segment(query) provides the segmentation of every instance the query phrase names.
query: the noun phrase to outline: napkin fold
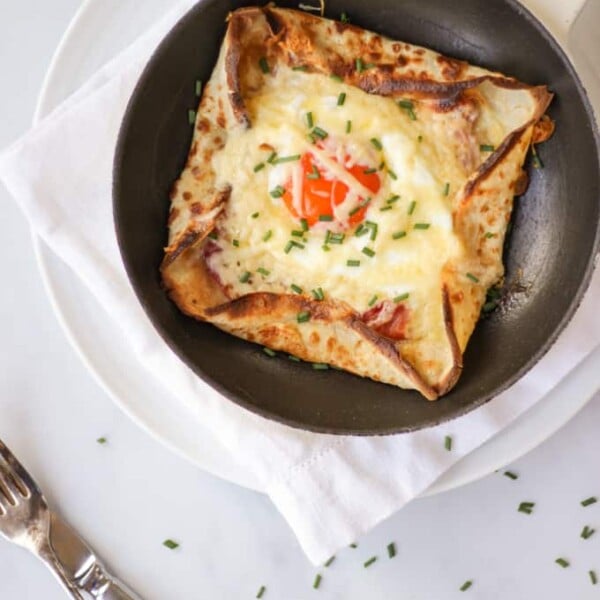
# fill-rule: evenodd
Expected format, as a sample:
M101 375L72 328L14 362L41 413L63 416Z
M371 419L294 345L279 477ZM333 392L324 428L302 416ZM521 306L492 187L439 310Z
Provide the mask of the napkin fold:
M113 155L120 124L132 90L154 48L194 1L181 0L146 33L97 72L86 84L0 155L0 177L36 233L79 276L106 311L104 318L114 319L126 334L141 363L163 388L167 403L185 403L203 427L210 428L241 466L253 473L294 531L309 560L318 565L420 494L454 463L497 433L539 400L600 343L600 323L593 304L600 299L600 275L596 272L585 298L574 318L547 355L521 380L485 406L450 423L408 434L371 437L334 436L301 431L261 418L228 401L193 374L165 344L150 324L129 284L118 249L113 226L111 192ZM445 435L454 437L452 452L444 450Z

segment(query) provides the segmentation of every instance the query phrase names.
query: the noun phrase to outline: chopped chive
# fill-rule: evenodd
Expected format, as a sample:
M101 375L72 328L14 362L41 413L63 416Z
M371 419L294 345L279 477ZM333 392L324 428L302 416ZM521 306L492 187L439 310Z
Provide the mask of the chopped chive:
M365 70L365 66L363 60L360 58L356 58L355 63L356 71L359 73L363 72Z
M368 205L371 201L371 198L369 197L362 202L360 203L348 213L350 217L356 214L362 209Z
M301 362L301 359L293 355L288 355L288 359L291 361L296 362Z
M414 229L421 230L425 230L429 229L430 225L429 223L415 223L413 227Z
M107 442L107 438L105 437L101 437L96 440L98 444L106 444Z
M329 567L334 561L335 559L335 555L334 555L330 557L324 564L325 567Z
M366 234L369 230L368 226L367 228L363 223L360 223L355 232L355 236L357 237L361 237L361 236Z
M213 240L219 239L218 238L218 234L216 230L212 230L208 235L209 238Z
M397 180L397 176L395 172L391 169L388 168L387 171L388 175L394 180Z
M368 305L369 307L373 306L376 302L378 298L378 296L377 295L373 295L373 297L369 300Z
M315 164L314 166L313 164L311 173L307 174L307 179L313 180L320 179L320 174L318 169Z
M321 301L324 300L324 293L321 287L311 290L311 292L315 300Z
M308 223L306 219L305 218L301 218L300 221L301 227L304 232L307 232L309 229Z
M493 311L498 305L498 303L496 302L487 302L483 305L482 310L483 313L488 313Z
M417 204L417 202L413 200L409 206L408 213L406 214L411 215L413 214Z
M270 271L262 267L258 267L260 268L257 268L257 272L266 277L266 276L270 275Z
M328 252L332 249L327 245L325 244L322 246L322 250L326 252Z
M356 267L360 266L360 260L352 259L348 259L346 263L348 267Z
M377 138L371 138L370 140L372 144L376 149L380 151L383 150L383 147L380 140Z
M308 322L310 320L311 316L310 312L308 311L302 311L297 314L297 322L300 323Z
M314 125L313 113L311 112L307 112L306 115L306 119L307 125L309 129L312 129Z
M424 136L420 135L417 138L417 140L420 144L423 140L423 137Z
M288 253L295 247L300 249L304 249L305 247L304 245L293 240L289 240L284 248L284 252L287 254Z
M479 279L474 275L470 273L466 273L466 277L475 283L479 283Z
M194 125L196 120L196 111L192 109L188 110L188 121L190 125Z
M536 504L532 502L523 502L519 505L518 510L520 512L524 512L522 513L530 514L533 512L533 508Z
M396 304L397 303L401 302L409 298L410 294L407 292L408 293L404 293L393 298L393 300Z
M300 66L296 66L292 67L292 70L295 71L303 71L303 72L307 71L308 67L305 65L298 65Z
M345 128L346 133L350 133L352 128L352 122L351 120L347 120L346 125L346 130Z
M263 235L262 240L265 242L269 240L272 236L272 230L269 230Z
M555 563L559 565L563 568L568 568L570 565L569 561L561 557L555 560Z
M358 547L356 543L352 543L348 546L351 548L356 549Z
M242 283L247 283L249 280L251 276L251 274L249 271L245 271L239 278L239 282Z
M292 230L291 233L292 236L297 237L303 237L305 232L301 230Z
M346 97L346 93L343 92L339 94L337 102L337 105L340 106L344 105Z
M448 182L447 182L443 190L443 195L448 197L450 188L450 183Z
M303 293L303 289L295 284L291 283L290 287L294 292L298 294L302 294Z
M591 528L586 525L583 529L581 533L581 537L586 540L590 538L595 532L595 530Z
M252 220L253 219L254 219L258 218L260 214L259 212L256 212L251 215Z
M591 497L581 501L581 505L584 507L586 507L597 502L597 498L595 497Z
M469 589L473 584L472 580L468 580L459 588L461 592L463 592Z
M411 101L406 99L402 99L398 101L398 106L406 111L408 118L413 121L417 119L416 114L414 110L414 103Z
M325 363L312 363L312 365L311 365L314 370L327 370L329 369L329 365Z
M406 231L399 231L392 234L392 239L396 240L399 239L400 239L406 236Z
M239 244L239 240L235 239L232 240L232 245L235 247L239 247L240 243Z
M495 150L495 146L494 145L486 144L481 144L480 147L480 151L483 152L492 152Z
M368 247L363 247L362 252L364 254L370 257L371 257L375 256L376 252L370 248Z
M537 168L544 168L544 165L536 150L535 146L532 145L533 163L534 167Z
M368 168L370 169L366 169L362 172L365 174L372 174L377 172L377 169L375 168Z
M386 200L386 204L392 204L396 202L400 199L400 196L398 195L392 195L391 197Z
M265 163L263 162L256 164L254 168L255 169L253 169L255 173L260 171L261 170L265 167Z
M500 298L502 293L500 289L498 287L494 286L494 287L489 288L486 295L490 299L495 300Z
M272 190L270 192L271 197L276 198L280 198L284 195L285 191L285 189L280 185L278 185Z
M365 569L372 565L376 561L378 557L377 556L373 556L366 561L365 561L363 565Z
M292 155L283 157L279 157L275 159L274 159L272 164L277 164L296 161L301 159L301 155L297 154L299 155Z
M259 65L261 69L264 74L268 74L270 72L269 65L267 61L266 57L261 57L259 60Z
M393 206L391 205L386 205L380 208L380 212L383 212L388 211L393 209Z
M328 230L326 234L325 244L341 244L344 242L345 238L345 234L343 233L334 233Z
M385 161L381 161L378 167L379 172L380 171L384 169L383 168L385 167Z
M452 437L450 436L446 436L445 439L444 445L446 450L449 451L453 450L452 449Z
M326 139L328 136L328 132L317 126L313 128L312 133L316 136L321 139Z
M595 571L591 570L589 572L589 576L592 583L592 585L597 585L598 579L596 574Z
M496 237L496 234L493 233L488 231L488 232L485 233L484 237L487 239L491 238Z
M350 22L350 20L346 12L342 12L340 16L340 20L341 22L346 24Z
M262 598L266 590L266 588L264 585L260 587L255 597L259 599Z
M272 350L273 349L267 347L263 347L262 349L264 353L270 357L274 357L276 356L276 352Z
M505 476L513 480L514 480L518 479L518 475L510 471L506 471L504 472L504 476Z
M271 164L273 163L277 156L277 153L274 151L273 150L267 159L267 162Z
M368 229L370 229L370 237L371 241L375 241L378 231L378 227L377 223L370 221L366 221L365 224Z
M177 549L175 548L179 547L179 543L178 543L171 539L167 539L163 542L163 546L164 546L172 550Z
M390 559L396 556L396 551L395 544L392 542L387 545L388 556Z
M330 74L330 78L335 81L339 82L343 82L343 78L340 76L336 74L332 74L331 76Z
M324 222L329 222L333 221L333 216L331 215L319 215L318 220Z
M313 586L314 589L318 589L320 585L322 578L321 574L317 574L314 581Z

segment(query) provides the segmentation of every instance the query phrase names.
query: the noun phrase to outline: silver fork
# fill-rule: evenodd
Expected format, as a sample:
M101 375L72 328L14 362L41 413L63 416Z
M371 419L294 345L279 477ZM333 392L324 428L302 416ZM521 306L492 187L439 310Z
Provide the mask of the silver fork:
M29 474L0 439L0 534L7 539L21 546L40 558L50 569L71 597L80 600L142 600L115 578L109 575L87 544L57 515L50 511L42 492Z

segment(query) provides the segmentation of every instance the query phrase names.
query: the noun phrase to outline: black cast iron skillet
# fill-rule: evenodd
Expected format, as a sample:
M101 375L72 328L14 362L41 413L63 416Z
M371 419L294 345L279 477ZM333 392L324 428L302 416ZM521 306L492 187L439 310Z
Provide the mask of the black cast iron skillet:
M165 38L147 66L133 94L121 129L114 167L114 215L122 257L139 300L164 340L195 372L231 400L256 413L300 428L331 433L383 434L409 431L438 424L477 408L519 379L542 357L571 318L588 283L598 247L600 186L598 145L592 113L580 81L561 49L539 22L515 0L374 0L326 0L326 16L337 18L345 10L354 24L400 40L426 46L451 56L506 73L532 84L547 84L556 94L549 113L557 124L553 138L539 147L544 169L529 168L531 182L527 193L516 202L512 230L506 249L507 280L525 282L527 290L512 295L510 310L499 312L478 324L464 357L465 369L456 388L436 402L428 402L417 394L334 370L316 372L308 365L268 357L257 347L183 315L161 289L159 266L167 237L168 193L185 162L192 134L187 109L196 107L195 80L208 80L220 48L227 12L251 2L231 0L207 0L196 5ZM281 2L280 6L297 7L295 3Z

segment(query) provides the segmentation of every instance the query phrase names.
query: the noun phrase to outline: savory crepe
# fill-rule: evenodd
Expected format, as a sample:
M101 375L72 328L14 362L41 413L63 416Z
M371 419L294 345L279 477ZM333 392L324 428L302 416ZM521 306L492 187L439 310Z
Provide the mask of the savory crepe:
M515 195L525 191L528 180L522 166L531 145L549 137L554 125L544 114L552 97L545 86L532 86L420 47L385 38L355 26L269 5L239 9L230 15L218 61L201 97L187 164L172 189L168 244L161 269L166 290L182 311L237 336L314 363L324 363L403 388L415 389L432 400L452 389L462 371L464 350L477 322L488 289L503 277L502 249Z

